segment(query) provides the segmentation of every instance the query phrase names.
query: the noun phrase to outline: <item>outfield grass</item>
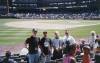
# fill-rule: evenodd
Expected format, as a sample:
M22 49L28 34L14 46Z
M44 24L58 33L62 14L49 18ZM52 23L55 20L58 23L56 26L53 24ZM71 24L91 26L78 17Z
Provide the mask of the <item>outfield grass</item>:
M16 21L16 19L0 19L0 45L13 45L21 43L25 41L25 39L31 35L31 29L16 28L10 27L5 26L4 23L11 22L12 21ZM100 23L99 25L95 25L91 26L81 27L69 29L70 33L71 34L76 38L83 38L89 36L90 31L94 30L98 33L96 34L100 34ZM52 37L54 32L55 31L59 31L62 37L64 34L64 30L47 30L48 32L48 36L52 38L54 37ZM42 30L39 30L38 35L39 36L41 37L42 35ZM93 23L97 23L100 21L96 21ZM89 21L86 23L91 23Z

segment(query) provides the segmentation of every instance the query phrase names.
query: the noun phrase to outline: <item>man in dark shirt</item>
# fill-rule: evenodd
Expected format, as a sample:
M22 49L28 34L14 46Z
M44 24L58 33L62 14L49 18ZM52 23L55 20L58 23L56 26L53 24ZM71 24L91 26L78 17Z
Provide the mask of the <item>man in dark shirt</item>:
M42 53L42 61L40 62L44 63L51 60L51 55L50 57L51 50L50 52L51 46L51 39L47 37L47 32L45 31L44 30L43 35L44 35L39 43Z
M39 56L38 51L38 44L40 40L40 38L36 37L37 31L38 30L34 29L32 31L32 36L31 37L26 39L25 46L28 48L29 52L28 56L29 58L29 63L38 63Z

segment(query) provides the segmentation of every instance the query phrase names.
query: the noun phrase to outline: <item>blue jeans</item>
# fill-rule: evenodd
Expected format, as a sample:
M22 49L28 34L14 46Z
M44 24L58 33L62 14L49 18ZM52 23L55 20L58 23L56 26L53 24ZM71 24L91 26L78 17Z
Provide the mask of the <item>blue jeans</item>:
M51 59L51 55L47 55L45 56L41 55L41 63L46 63L50 61Z
M39 54L28 54L29 62L30 63L39 63Z

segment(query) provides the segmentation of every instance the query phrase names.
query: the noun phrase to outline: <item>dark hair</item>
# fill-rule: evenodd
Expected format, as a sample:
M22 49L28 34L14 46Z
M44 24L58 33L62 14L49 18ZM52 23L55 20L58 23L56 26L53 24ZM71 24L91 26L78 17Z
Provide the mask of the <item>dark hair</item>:
M77 44L71 44L73 45L69 45L68 50L70 52L76 49L77 48Z
M97 39L99 36L100 35L96 35Z
M32 32L37 32L37 29L34 29L33 27Z
M42 32L45 33L47 33L47 31Z
M66 31L65 29L65 33L68 34L69 34L67 29Z
M6 51L5 55L8 59L11 55L11 52L10 51Z

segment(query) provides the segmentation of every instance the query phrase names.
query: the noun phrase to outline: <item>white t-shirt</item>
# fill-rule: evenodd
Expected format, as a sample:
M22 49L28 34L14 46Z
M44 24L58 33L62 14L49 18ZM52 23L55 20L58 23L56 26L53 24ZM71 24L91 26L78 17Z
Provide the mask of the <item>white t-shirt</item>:
M63 41L65 44L67 40L68 41L70 42L70 45L77 43L75 42L75 38L69 35L70 36L65 36L63 37Z
M96 45L95 44L96 36L90 36L89 38L89 42L90 46Z
M29 51L28 50L27 48L23 48L20 53L20 55L27 55Z

